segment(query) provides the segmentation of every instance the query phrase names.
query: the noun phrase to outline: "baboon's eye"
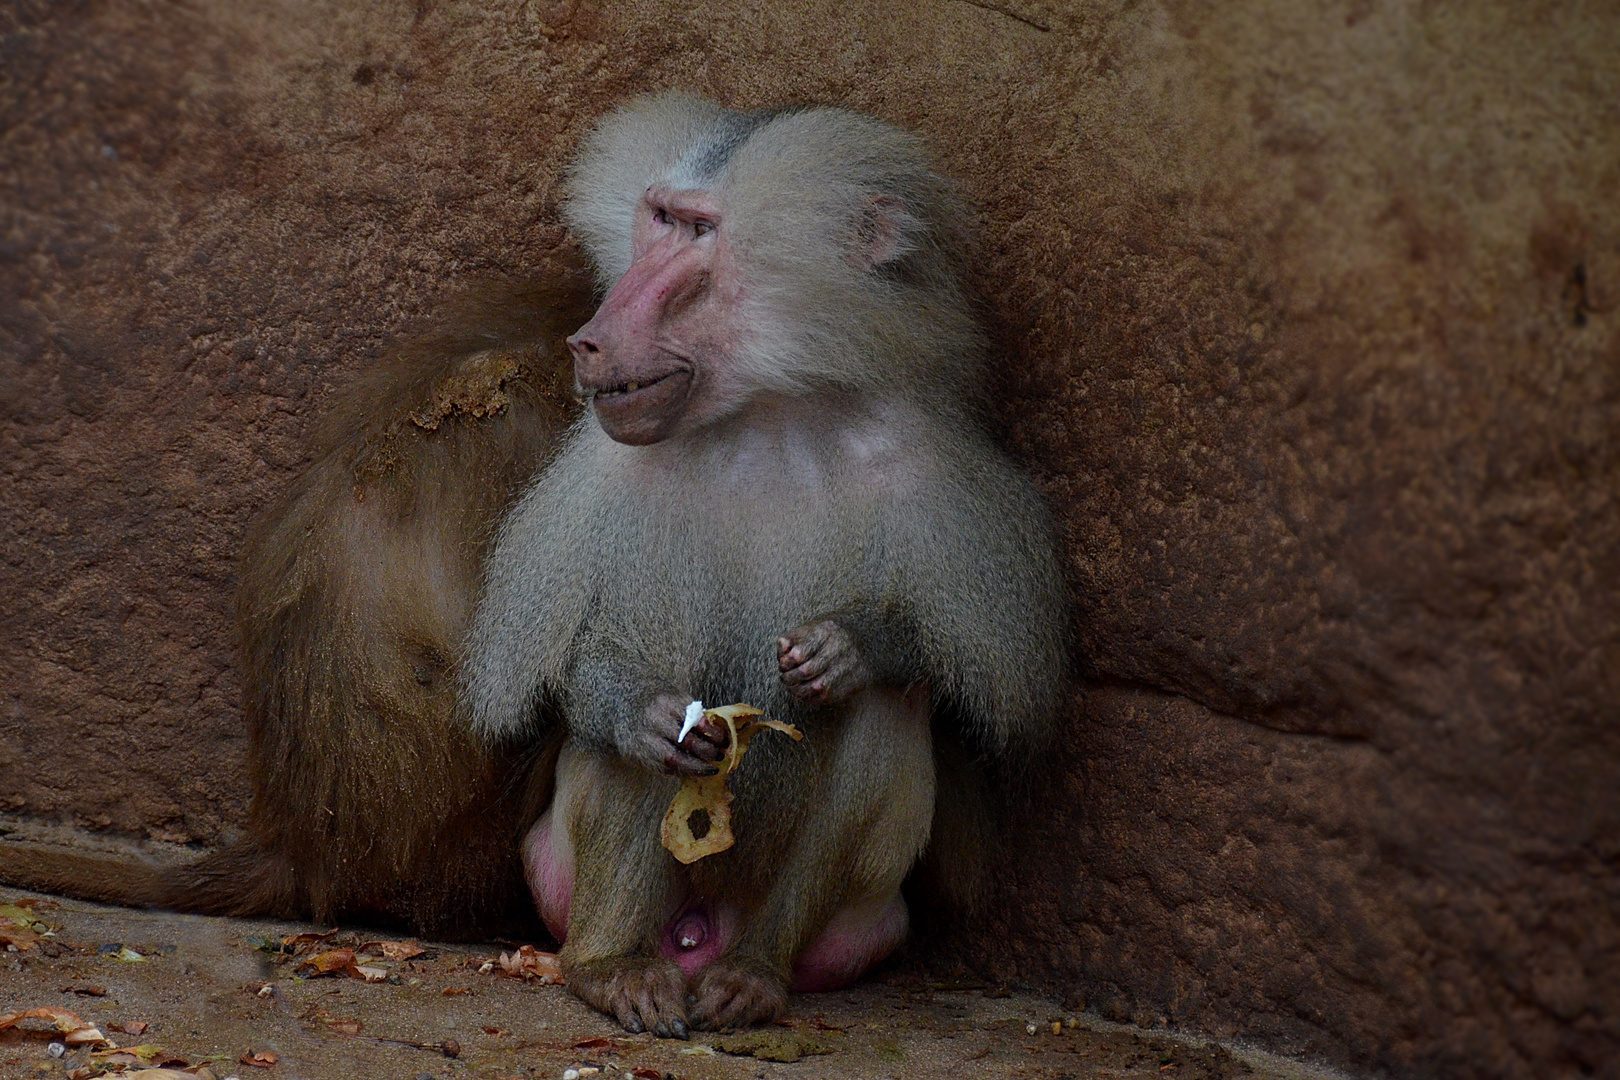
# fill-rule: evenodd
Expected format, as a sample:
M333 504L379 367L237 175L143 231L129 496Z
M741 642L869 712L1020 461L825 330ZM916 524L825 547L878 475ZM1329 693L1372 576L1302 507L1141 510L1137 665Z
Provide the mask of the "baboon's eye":
M654 221L660 224L667 225L673 224L673 220L665 209L661 207L654 208L652 216Z
M714 231L715 225L711 222L700 219L694 222L694 232L696 236L702 236Z

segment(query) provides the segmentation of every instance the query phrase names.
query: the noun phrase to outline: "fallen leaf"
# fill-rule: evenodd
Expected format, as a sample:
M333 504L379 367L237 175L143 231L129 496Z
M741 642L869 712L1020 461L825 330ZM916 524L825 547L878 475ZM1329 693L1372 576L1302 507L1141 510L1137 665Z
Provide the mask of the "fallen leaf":
M595 1037L576 1041L570 1045L570 1049L583 1050L590 1050L609 1049L615 1044L607 1038Z
M13 1027L25 1019L41 1019L51 1021L58 1032L63 1034L63 1043L73 1046L97 1042L110 1043L99 1030L69 1010L47 1006L0 1015L0 1030Z
M496 962L505 976L520 978L537 978L542 984L560 984L564 982L556 954L541 951L530 945L522 945L513 953L502 952Z
M17 928L41 931L49 928L30 909L17 904L0 904L0 922L6 923Z
M0 1015L0 1030L15 1026L21 1019L47 1019L52 1021L60 1031L70 1031L87 1025L78 1015L68 1010L48 1006L27 1010L17 1011Z
M324 1021L327 1027L335 1033L347 1035L358 1035L362 1025L359 1020L351 1018L333 1018Z
M188 1060L183 1056L169 1052L164 1047L153 1044L143 1044L135 1047L115 1048L94 1052L91 1057L103 1065L108 1067L149 1066L165 1067L175 1065L182 1067L189 1065Z
M0 947L7 946L15 946L18 951L25 951L35 947L39 939L33 931L12 926L0 926Z
M147 1022L133 1021L127 1021L116 1028L124 1033L138 1036L145 1033L149 1026Z
M239 1058L240 1063L259 1068L273 1068L279 1061L279 1055L273 1051L266 1051L256 1052L249 1050Z
M71 993L81 996L99 997L106 996L108 991L105 987L92 985L83 985L79 986L64 986L59 989L61 993Z
M407 940L403 941L371 941L358 946L357 953L378 952L387 959L397 961L409 960L423 954L428 951L415 941Z
M63 1035L62 1040L69 1047L101 1043L112 1044L95 1026L87 1026Z
M468 995L472 993L470 988L447 987L440 991L442 996L455 996Z
M804 738L795 726L778 721L761 719L762 711L745 703L704 710L704 715L725 722L730 736L726 756L719 764L719 772L710 776L685 777L661 825L660 836L663 846L685 865L734 846L735 838L730 825L732 796L725 784L729 775L738 768L751 739L762 730L769 729L781 732L798 741Z
M109 955L118 960L125 962L147 962L148 957L124 945L118 945L113 949L103 949L104 954Z
M326 941L337 934L338 930L336 928L330 931L322 932L309 932L283 937L281 941L282 946L296 950L299 946L314 944Z
M389 973L386 969L374 966L355 965L346 971L353 977L358 977L369 983L383 982L387 980Z
M638 1066L629 1070L631 1076L638 1078L638 1080L663 1080L664 1074L656 1069L645 1066Z
M304 960L296 966L295 972L306 973L306 977L315 977L342 972L354 965L355 955L353 949L342 948L320 953Z
M487 1034L492 1036L501 1037L507 1036L512 1033L506 1028L484 1026L483 1031Z
M189 1070L185 1071L165 1068L152 1068L119 1074L118 1080L197 1080L197 1074Z

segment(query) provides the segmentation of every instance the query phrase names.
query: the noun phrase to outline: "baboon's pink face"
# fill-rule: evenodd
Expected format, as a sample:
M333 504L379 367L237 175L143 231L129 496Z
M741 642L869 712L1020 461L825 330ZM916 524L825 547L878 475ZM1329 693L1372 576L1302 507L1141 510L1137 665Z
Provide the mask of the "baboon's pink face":
M593 318L569 340L578 387L589 396L602 430L619 442L636 445L657 443L714 415L725 396L726 360L735 346L738 302L740 298L722 207L708 191L673 191L656 186L648 190L638 206L633 231L632 265L608 293Z

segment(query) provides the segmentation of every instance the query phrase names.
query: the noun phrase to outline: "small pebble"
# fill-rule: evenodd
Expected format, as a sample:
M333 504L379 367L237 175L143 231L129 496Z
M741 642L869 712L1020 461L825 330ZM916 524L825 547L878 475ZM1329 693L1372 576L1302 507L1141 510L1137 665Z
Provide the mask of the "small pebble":
M48 1044L47 1051L48 1055L52 1058L58 1059L63 1057L66 1052L66 1048L65 1043L54 1041Z
M574 1068L568 1068L562 1074L562 1080L578 1080L579 1075L580 1075L578 1070Z
M479 974L488 974L494 971L494 962L486 961L478 969Z
M1052 1032L1055 1035L1061 1034L1062 1030L1062 1024L1058 1021L1054 1021L1051 1026Z
M273 996L274 990L273 984L266 983L257 993L257 997L266 998Z
M1078 1027L1078 1019L1071 1017L1065 1021L1065 1025L1068 1029L1072 1030Z
M1026 1023L1026 1034L1033 1035L1037 1033L1038 1029L1037 1025L1032 1022Z

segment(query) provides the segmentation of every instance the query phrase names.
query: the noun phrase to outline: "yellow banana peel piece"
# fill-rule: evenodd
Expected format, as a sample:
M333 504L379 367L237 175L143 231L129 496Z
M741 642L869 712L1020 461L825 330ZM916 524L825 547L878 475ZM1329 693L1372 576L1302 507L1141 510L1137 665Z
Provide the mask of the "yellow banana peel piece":
M752 737L767 728L786 734L797 742L804 737L794 725L762 718L762 710L740 703L703 711L705 716L726 723L730 736L727 751L715 775L685 777L661 825L661 842L680 863L689 864L732 847L736 841L731 826L731 794L726 785L727 777L737 769Z

